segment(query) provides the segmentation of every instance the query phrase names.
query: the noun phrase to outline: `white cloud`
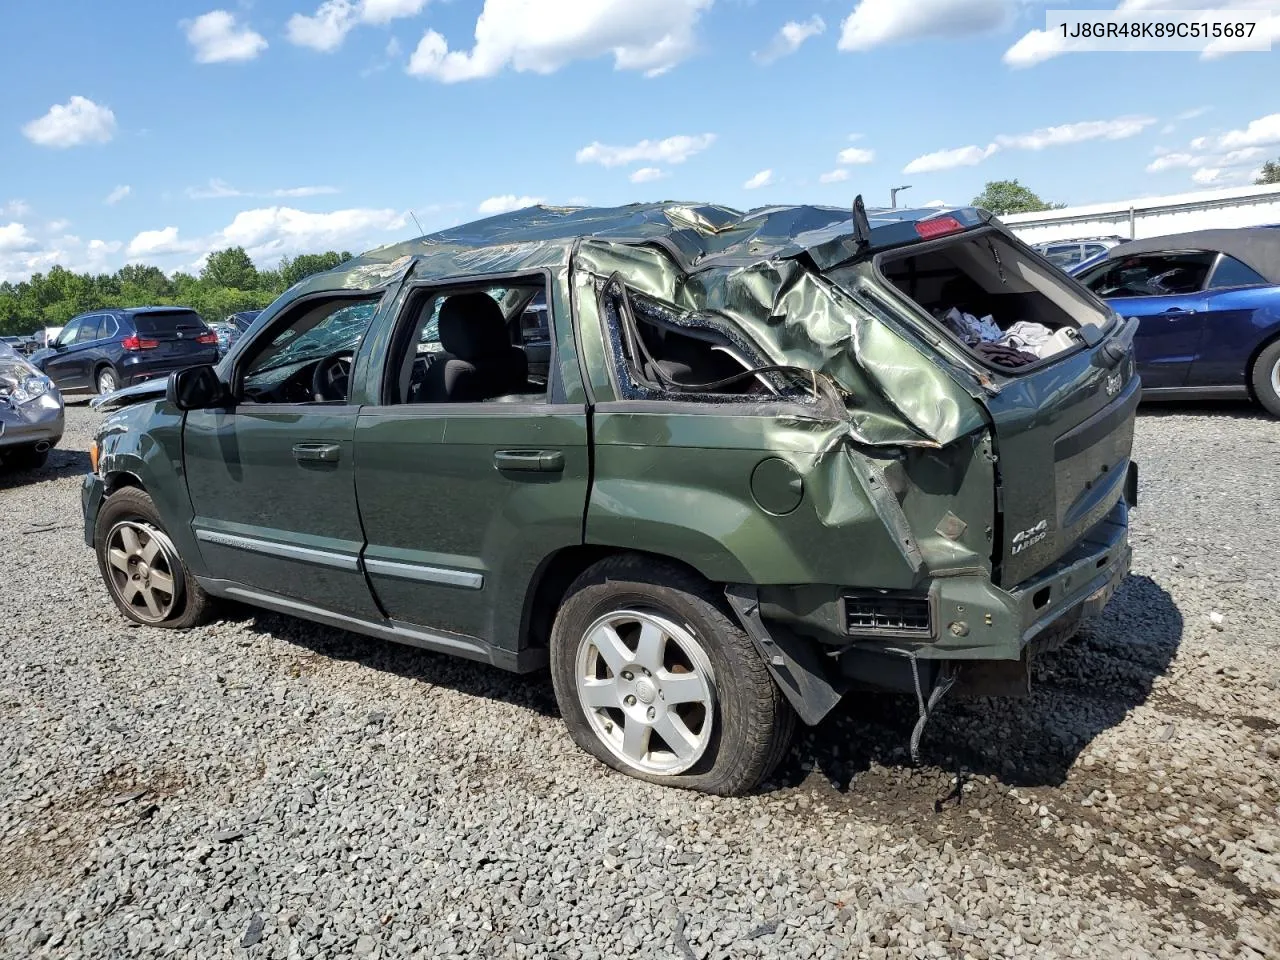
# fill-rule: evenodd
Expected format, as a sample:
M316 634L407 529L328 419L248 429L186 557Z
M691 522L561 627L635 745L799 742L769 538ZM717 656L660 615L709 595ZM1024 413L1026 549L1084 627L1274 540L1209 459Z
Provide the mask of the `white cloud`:
M1210 112L1211 108L1202 106L1184 111L1175 116L1175 121L1184 122L1196 119Z
M1232 130L1220 137L1219 144L1222 149L1230 150L1251 147L1258 147L1280 143L1280 113L1274 113L1250 122L1244 130Z
M322 52L331 52L341 45L347 34L356 24L356 11L350 0L325 0L312 16L294 13L286 23L286 35L290 42Z
M858 165L869 164L875 161L875 151L870 149L850 147L840 151L837 158L838 163L845 165Z
M138 257L190 252L196 248L190 243L179 240L179 229L175 226L169 226L162 229L141 231L128 243L127 254L131 257Z
M1173 169L1193 167L1202 161L1202 158L1192 154L1179 152L1174 152L1161 155L1147 165L1146 172L1157 173Z
M753 54L754 59L761 64L769 64L776 60L794 53L809 39L824 33L825 23L820 16L815 15L804 21L789 21L782 26L764 50Z
M363 0L360 11L362 20L367 23L379 25L388 23L395 19L412 17L418 15L427 4L427 0Z
M959 148L941 150L915 158L902 171L907 174L935 172L979 164L1001 150L1025 150L1036 151L1100 139L1115 140L1126 139L1139 134L1157 122L1153 117L1132 116L1103 121L1088 121L1052 126L1018 134L1000 134L986 147L971 145Z
M849 178L849 173L846 169L838 168L822 174L818 178L820 183L827 184L847 181Z
M513 194L508 194L489 197L481 202L477 208L479 213L487 215L494 215L508 212L543 203L545 198L530 196L517 196Z
M187 39L194 49L196 62L203 64L233 61L245 61L254 59L268 47L268 43L264 37L247 26L238 25L235 15L225 10L217 9L181 24L185 29Z
M306 212L287 207L274 206L239 212L231 223L206 244L205 249L216 249L228 246L243 246L254 260L264 260L285 255L371 243L377 234L403 230L407 223L407 215L390 209L371 209L355 208L322 213Z
M774 182L772 169L764 169L755 174L742 184L744 190L753 190L773 185Z
M575 158L578 163L598 163L606 167L612 167L647 161L653 163L679 164L696 154L710 147L716 139L715 134L708 133L695 136L679 135L656 141L646 139L629 146L609 146L596 141L577 151Z
M30 205L23 200L19 199L15 199L9 201L0 208L0 216L15 218L22 218L29 214L32 209Z
M629 178L630 182L635 183L640 183L649 182L663 178L665 174L659 167L640 167L632 173Z
M105 241L98 239L94 239L89 242L87 249L91 257L96 256L103 256L118 252L121 248L123 244L119 241Z
M1193 171L1192 180L1198 184L1207 185L1212 184L1218 181L1222 173L1221 168L1202 168Z
M104 200L105 205L113 206L130 195L132 189L130 185L119 185L112 190Z
M935 37L955 37L991 31L1010 23L1021 0L861 0L843 23L838 48L843 51L860 51L886 44Z
M198 200L232 198L300 198L324 195L331 195L340 192L336 187L322 185L281 188L265 191L247 191L239 189L218 178L212 178L204 187L187 187L186 194L188 198Z
M105 143L111 140L116 128L115 116L109 108L101 106L82 96L72 96L66 104L56 104L43 116L26 124L21 130L27 138L38 145L59 148L65 148L93 142Z
M47 229L49 233L59 233L66 230L70 225L70 221L66 219L57 219L49 222Z
M552 73L573 61L612 55L615 69L643 71L647 77L663 73L691 55L696 47L695 28L702 13L711 6L713 0L648 0L643 4L628 0L593 0L589 3L568 4L563 0L486 0L474 29L474 47L469 51L450 49L447 39L435 30L426 31L406 66L409 74L451 83L492 76L509 67L517 72Z
M1105 121L1089 121L1046 127L1022 134L997 136L996 141L1001 147L1012 149L1040 150L1053 146L1059 146L1099 139L1115 140L1128 138L1139 134L1157 122L1153 117L1132 116Z
M0 227L0 252L9 252L30 251L38 248L39 244L30 234L24 224L17 222L12 222Z
M974 145L952 149L939 150L916 158L904 167L903 172L907 174L937 172L964 166L977 165L1000 150L998 144L993 143L984 148Z

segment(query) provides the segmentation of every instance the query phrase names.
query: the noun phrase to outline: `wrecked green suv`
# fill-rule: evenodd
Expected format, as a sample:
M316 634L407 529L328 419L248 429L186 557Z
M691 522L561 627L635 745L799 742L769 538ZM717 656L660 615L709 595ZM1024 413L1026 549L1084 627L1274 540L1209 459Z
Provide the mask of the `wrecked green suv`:
M1130 344L1135 329L976 209L867 212L778 206L746 213L709 205L634 205L611 209L532 208L379 250L297 284L267 309L221 362L111 396L83 490L85 532L113 600L132 621L185 628L207 617L219 597L524 673L548 668L571 737L606 765L655 782L732 795L755 787L784 755L796 716L813 725L857 685L910 691L920 706L913 747L931 707L948 689L988 694L1026 690L1029 659L1064 640L1105 603L1128 569L1127 510L1137 490L1130 452L1139 387Z

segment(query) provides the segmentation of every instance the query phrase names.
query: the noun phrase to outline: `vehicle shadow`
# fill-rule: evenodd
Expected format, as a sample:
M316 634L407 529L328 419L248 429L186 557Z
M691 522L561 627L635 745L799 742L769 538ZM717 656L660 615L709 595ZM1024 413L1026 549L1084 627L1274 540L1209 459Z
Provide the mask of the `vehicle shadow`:
M240 622L253 632L295 645L325 658L350 662L424 684L443 686L467 695L501 701L530 710L544 716L560 716L548 672L542 671L526 675L514 674L488 665L377 638L373 638L275 613L228 603L222 619Z
M1179 398L1171 400L1151 401L1143 403L1139 408L1139 416L1143 418L1158 418L1172 416L1207 415L1243 420L1274 420L1260 405L1246 400L1213 400L1186 398Z
M12 489L36 483L76 476L81 476L90 472L91 468L89 456L87 451L55 448L51 452L45 465L36 469L21 469L0 463L0 490ZM79 522L79 514L77 510L75 520Z
M1121 722L1132 708L1148 700L1156 678L1166 672L1176 654L1183 636L1183 619L1169 594L1147 576L1128 576L1100 618L1088 624L1067 644L1033 663L1032 693L1026 698L943 699L925 729L921 749L921 766L991 776L1010 786L1061 786L1082 750L1101 733ZM858 775L876 766L911 769L908 742L918 715L916 698L893 694L848 696L819 726L801 732L771 785L793 787L819 774L838 792L848 791Z

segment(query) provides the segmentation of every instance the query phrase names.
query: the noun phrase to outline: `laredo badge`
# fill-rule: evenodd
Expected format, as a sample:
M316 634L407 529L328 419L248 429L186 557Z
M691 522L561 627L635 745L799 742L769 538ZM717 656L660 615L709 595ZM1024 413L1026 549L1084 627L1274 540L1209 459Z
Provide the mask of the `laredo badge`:
M1012 554L1016 555L1028 548L1043 540L1047 536L1048 526L1048 519L1043 519L1033 527L1016 534L1012 541Z

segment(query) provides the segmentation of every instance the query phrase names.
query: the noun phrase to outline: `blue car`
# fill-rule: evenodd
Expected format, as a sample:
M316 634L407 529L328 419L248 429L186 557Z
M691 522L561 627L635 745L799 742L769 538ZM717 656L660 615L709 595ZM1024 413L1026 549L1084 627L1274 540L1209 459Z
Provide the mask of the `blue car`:
M1280 229L1261 227L1202 231L1128 242L1079 265L1071 273L1123 316L1140 318L1134 350L1146 399L1185 396L1252 399L1280 418Z
M191 366L216 363L219 355L217 337L194 310L177 307L138 307L125 309L105 309L75 317L65 325L51 345L33 354L29 361L50 378L63 393L94 392L102 395Z

